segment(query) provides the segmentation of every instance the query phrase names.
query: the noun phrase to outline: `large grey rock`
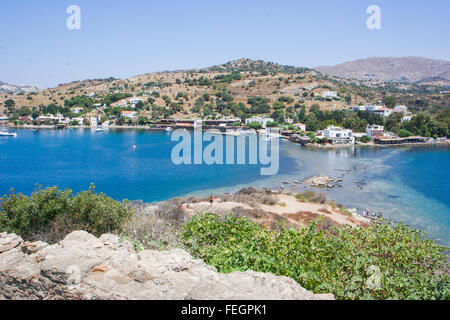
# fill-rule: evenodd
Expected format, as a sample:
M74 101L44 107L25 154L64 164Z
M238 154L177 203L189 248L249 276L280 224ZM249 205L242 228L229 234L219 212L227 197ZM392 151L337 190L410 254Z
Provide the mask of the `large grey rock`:
M0 255L0 299L196 299L304 299L308 300L333 299L333 295L320 295L307 291L292 279L271 274L251 271L222 274L200 260L194 259L186 251L179 249L164 251L145 250L137 253L129 242L120 240L116 235L107 234L98 238L84 231L75 231L57 244L50 246L42 242L24 243L20 237L12 234L0 233L0 247L3 251Z

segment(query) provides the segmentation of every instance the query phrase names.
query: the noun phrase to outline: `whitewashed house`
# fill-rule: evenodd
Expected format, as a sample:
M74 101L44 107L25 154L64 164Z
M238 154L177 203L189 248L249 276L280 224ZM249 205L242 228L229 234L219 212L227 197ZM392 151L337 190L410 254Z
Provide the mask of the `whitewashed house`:
M406 115L402 117L401 122L410 121L412 119L412 115Z
M77 114L83 112L84 109L79 107L75 107L71 109L71 110L73 114Z
M380 137L384 136L384 127L380 125L372 124L374 125L367 125L366 130L367 135L371 138Z
M387 108L385 107L381 107L383 108L379 108L373 111L373 113L379 115L383 117L386 117L392 114L392 109Z
M129 103L133 105L134 105L142 101L143 100L138 98L134 98L130 100L129 99Z
M383 108L383 106L375 105L367 105L369 106L365 106L365 110L371 112L373 112L381 108Z
M338 97L337 92L331 91L326 91L322 93L322 97L327 98L336 98Z
M398 105L394 107L393 112L396 113L402 113L407 114L408 112L408 108L406 106L402 105Z
M83 125L84 123L84 118L82 117L75 117L77 118L72 118L71 121L72 123L72 121L76 121L80 124L78 125Z
M352 106L352 111L356 112L359 111L364 111L366 110L366 106L361 106L357 105L359 106Z
M121 111L121 116L126 117L124 118L129 118L131 119L136 118L137 114L137 112L135 111Z
M90 126L93 127L97 127L98 125L98 119L95 117L90 117Z
M323 135L324 136L333 144L354 144L355 142L355 138L351 129L344 129L340 127L332 126L330 126L324 130Z

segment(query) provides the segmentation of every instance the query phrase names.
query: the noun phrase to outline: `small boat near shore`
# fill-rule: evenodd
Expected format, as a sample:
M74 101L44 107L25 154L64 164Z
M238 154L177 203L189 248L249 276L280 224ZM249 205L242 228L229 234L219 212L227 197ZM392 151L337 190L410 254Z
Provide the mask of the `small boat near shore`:
M101 132L109 130L108 128L99 127L95 129L94 132Z
M0 136L11 137L17 137L17 133L13 132L10 132L0 131Z
M173 130L173 128L172 127L168 127L164 130L167 132L172 132Z

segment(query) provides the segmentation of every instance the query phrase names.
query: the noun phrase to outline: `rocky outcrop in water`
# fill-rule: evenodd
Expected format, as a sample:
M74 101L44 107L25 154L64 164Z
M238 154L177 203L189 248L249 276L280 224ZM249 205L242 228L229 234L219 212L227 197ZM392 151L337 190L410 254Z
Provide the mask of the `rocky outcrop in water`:
M324 187L333 188L337 182L342 181L342 179L337 179L320 174L319 176L315 176L305 180L305 183L309 184L310 186L317 187Z
M251 271L222 274L200 260L194 259L185 250L173 249L169 251L160 251L146 250L137 252L128 241L121 241L116 235L106 234L98 238L84 231L74 231L57 244L49 245L43 242L24 242L18 235L4 233L0 233L0 299L188 299L299 299L310 300L333 299L333 295L321 295L311 293L289 278Z

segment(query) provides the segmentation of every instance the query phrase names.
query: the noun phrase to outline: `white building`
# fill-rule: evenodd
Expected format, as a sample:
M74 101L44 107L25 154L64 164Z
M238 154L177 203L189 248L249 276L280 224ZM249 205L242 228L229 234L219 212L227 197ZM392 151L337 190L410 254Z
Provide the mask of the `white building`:
M410 121L412 119L412 115L406 115L402 117L401 122Z
M366 130L367 135L371 138L377 137L384 136L384 127L380 125L376 125L375 124L371 125L367 125Z
M76 114L80 113L84 110L83 108L75 107L76 108L72 108L71 110L73 114Z
M268 122L273 122L275 121L271 118L267 118L263 117L254 116L250 118L247 118L245 121L246 125L251 124L249 123L257 122L261 124L263 128L265 128Z
M53 121L58 123L62 123L64 119L64 116L58 113L56 116L52 114L49 114L40 116L35 120L43 122L46 121Z
M355 138L351 129L344 129L340 127L333 126L329 126L328 128L324 130L323 135L328 138L329 141L333 144L354 144L355 142Z
M121 116L128 118L136 118L137 112L135 111L121 111Z
M383 108L383 106L375 105L367 105L369 106L365 106L365 110L371 112L373 112L381 108Z
M366 106L353 106L352 109L352 111L364 111L366 110Z
M326 91L322 93L322 97L327 98L336 98L338 97L337 92L331 91Z
M386 117L390 115L391 113L392 115L392 109L387 108L385 107L381 107L383 108L379 108L373 111L373 113L379 115L383 117Z
M138 98L134 98L130 100L129 103L132 104L136 104L142 101L143 100Z
M301 131L306 131L306 125L302 123L297 123L293 124L294 127L295 128Z
M93 127L97 127L98 125L98 119L95 117L90 117L90 126Z
M393 112L396 113L404 113L404 114L408 113L408 108L406 106L402 105L398 105L394 107Z
M84 118L82 117L75 117L77 118L73 118L72 117L71 122L76 121L81 125L85 124L84 123Z

